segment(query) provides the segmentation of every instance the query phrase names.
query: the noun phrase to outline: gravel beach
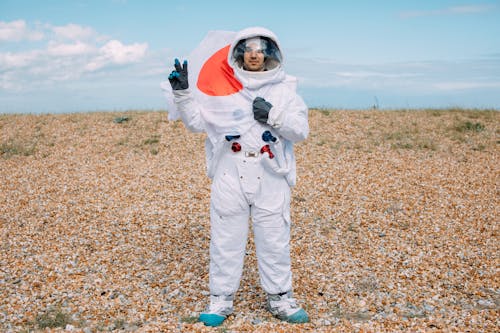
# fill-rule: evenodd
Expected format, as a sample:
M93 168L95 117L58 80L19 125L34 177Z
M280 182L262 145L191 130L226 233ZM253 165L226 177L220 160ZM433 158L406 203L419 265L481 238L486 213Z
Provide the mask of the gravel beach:
M108 331L143 332L498 332L500 328L500 300L499 177L500 115L499 111L457 110L382 111L310 110L310 138L296 145L298 181L292 192L292 263L295 296L311 317L311 323L296 325L281 323L265 310L265 294L259 284L253 237L249 239L242 282L235 298L235 313L219 328L209 328L196 321L198 313L204 309L208 298L209 207L210 181L205 173L204 134L190 134L180 122L169 122L165 111L106 112L44 115L0 115L0 332L93 332Z

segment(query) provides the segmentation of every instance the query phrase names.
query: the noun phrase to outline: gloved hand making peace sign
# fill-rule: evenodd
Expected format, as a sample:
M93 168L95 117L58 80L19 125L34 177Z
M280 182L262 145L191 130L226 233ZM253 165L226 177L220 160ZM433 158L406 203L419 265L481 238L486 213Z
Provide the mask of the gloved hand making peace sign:
M189 85L188 80L188 69L187 60L184 60L182 67L178 59L175 59L175 64L174 62L175 69L176 70L172 71L168 78L173 90L183 90L188 89Z

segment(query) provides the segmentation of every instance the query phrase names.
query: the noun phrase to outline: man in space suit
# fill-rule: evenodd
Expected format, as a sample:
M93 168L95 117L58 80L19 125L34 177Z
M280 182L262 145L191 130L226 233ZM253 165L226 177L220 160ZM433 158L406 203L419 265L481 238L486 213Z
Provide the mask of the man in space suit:
M210 303L198 319L207 326L219 326L233 311L233 300L241 279L249 226L247 221L252 218L261 286L267 294L267 305L270 312L279 319L293 323L303 323L309 320L305 311L297 305L292 293L292 280L290 256L290 188L295 185L296 171L293 143L306 139L309 131L307 106L296 92L296 79L286 75L282 66L282 54L277 37L269 30L257 26L240 31L229 48L227 55L227 63L241 86L238 91L225 98L216 98L210 107L202 103L192 94L188 79L187 60L181 64L176 58L175 69L169 76L175 105L186 127L193 132L207 132L206 149L208 176L212 178L210 215L211 221L210 266L209 282L210 286Z

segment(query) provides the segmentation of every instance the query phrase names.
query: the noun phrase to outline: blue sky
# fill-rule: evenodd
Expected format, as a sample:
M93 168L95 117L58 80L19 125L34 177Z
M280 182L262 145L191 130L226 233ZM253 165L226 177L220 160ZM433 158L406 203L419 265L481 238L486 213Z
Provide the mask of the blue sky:
M286 72L299 78L299 91L310 107L346 108L350 109L367 108L377 105L381 108L500 108L500 1L437 1L398 1L394 0L364 1L303 1L299 2L259 0L247 1L217 1L75 0L71 1L53 0L0 0L0 113L47 113L139 109L166 109L159 85L171 70L173 58L185 56L199 44L209 30L237 31L250 26L265 26L276 33L284 50Z

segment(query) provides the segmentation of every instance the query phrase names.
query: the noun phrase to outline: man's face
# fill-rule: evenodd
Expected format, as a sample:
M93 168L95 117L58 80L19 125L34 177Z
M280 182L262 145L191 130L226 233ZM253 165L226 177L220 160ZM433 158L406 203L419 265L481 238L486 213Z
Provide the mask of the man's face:
M244 66L246 70L251 71L264 71L264 54L259 40L255 40L253 41L248 41L246 45L243 59L244 61Z

